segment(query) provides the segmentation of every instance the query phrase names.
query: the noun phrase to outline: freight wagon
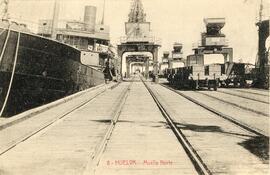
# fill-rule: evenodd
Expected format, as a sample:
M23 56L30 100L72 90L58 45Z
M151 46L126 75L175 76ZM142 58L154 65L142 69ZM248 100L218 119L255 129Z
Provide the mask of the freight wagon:
M179 68L178 67L175 71L174 69L175 74L170 76L173 78L168 79L171 85L175 86L177 88L182 88L199 89L205 87L209 89L214 88L212 89L217 90L219 82L220 77L222 77L221 72L221 65L212 64L210 65L195 65Z
M239 63L231 62L227 62L224 64L220 64L221 66L221 73L225 76L222 76L226 78L220 79L220 82L221 86L227 87L231 86L232 87L245 87L250 86L253 82L255 78L255 72L254 65L246 63Z

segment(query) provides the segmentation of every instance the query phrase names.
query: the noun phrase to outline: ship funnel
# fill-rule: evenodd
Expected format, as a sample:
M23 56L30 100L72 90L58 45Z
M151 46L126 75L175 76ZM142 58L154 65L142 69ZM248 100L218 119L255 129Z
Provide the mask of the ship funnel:
M84 16L85 30L92 32L94 32L95 31L96 17L97 8L94 6L85 6Z

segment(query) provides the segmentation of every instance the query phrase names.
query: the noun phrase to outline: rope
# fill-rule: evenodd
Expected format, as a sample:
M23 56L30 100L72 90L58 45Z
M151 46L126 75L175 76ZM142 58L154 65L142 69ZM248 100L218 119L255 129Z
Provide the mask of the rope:
M14 60L12 73L10 83L9 81L9 85L6 97L5 96L5 100L0 113L0 117L1 117L4 111L5 107L7 103L10 92L14 77L16 67L18 54L19 46L20 38L20 34L18 31L18 35L16 49L15 56Z
M5 30L2 30L0 34L0 37L4 32Z
M6 38L5 41L2 51L1 55L0 56L0 64L1 66L3 56L6 48L7 43L10 33L10 29L8 29L8 33Z

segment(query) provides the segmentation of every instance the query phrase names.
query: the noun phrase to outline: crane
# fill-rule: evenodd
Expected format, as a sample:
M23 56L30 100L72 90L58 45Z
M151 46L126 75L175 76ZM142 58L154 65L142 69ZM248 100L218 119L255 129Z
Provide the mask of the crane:
M144 13L143 6L141 0L133 0L133 1L129 15L129 22L136 23L141 22L145 22L146 20L146 14Z
M131 5L130 12L128 16L129 17L128 22L128 23L132 23L134 24L132 28L125 34L127 34L127 38L137 37L141 37L142 34L140 30L140 23L144 23L146 20L146 14L144 13L143 6L141 0L133 0Z
M256 26L258 26L258 50L256 59L255 64L256 68L255 75L255 79L253 83L254 86L260 88L269 88L269 49L266 48L266 41L269 36L269 19L263 19L263 13L265 9L263 0L260 0L259 11L258 17L258 21L256 22ZM244 0L244 4L245 3L249 0Z
M255 66L256 64L256 80L254 84L256 87L263 88L269 88L269 57L268 59L269 51L266 47L266 41L269 36L269 18L268 20L264 20L263 17L263 13L264 7L263 0L260 1L259 16L259 20L256 24L258 27L258 34L259 38L258 45L258 52L256 61Z

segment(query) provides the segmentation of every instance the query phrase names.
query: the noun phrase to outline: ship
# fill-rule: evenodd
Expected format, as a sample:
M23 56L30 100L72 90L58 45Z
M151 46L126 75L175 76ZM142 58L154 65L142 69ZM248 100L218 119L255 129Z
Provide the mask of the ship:
M97 26L95 23L96 7L92 6L85 6L84 22L67 20L63 28L59 27L57 18L58 12L57 7L58 5L56 0L55 7L54 16L52 20L39 20L40 26L37 34L32 34L25 24L20 24L4 19L0 22L0 117L10 117L22 112L53 101L97 85L104 83L104 74L102 70L113 54L109 50L109 28L102 24Z

